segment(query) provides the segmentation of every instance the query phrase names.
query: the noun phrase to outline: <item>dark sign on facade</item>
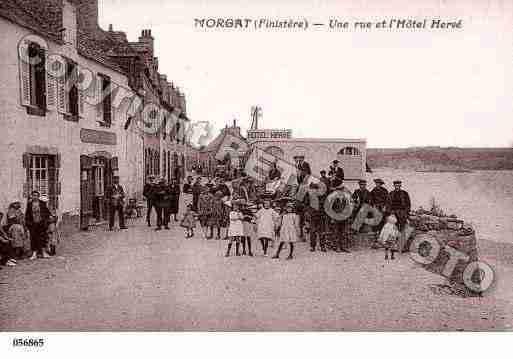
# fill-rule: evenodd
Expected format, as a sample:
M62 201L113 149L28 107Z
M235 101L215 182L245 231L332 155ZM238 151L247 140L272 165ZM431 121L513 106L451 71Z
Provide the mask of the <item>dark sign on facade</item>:
M116 145L117 141L116 134L111 132L98 130L86 129L82 128L80 133L80 137L82 142L87 143L101 144L108 145Z

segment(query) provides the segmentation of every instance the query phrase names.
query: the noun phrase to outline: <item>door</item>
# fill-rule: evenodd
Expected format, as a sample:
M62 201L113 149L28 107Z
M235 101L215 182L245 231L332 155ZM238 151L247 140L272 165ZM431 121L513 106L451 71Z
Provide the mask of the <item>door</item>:
M90 221L93 216L94 185L92 166L93 159L90 157L83 154L80 158L80 181L81 201L80 224L80 228L87 231Z

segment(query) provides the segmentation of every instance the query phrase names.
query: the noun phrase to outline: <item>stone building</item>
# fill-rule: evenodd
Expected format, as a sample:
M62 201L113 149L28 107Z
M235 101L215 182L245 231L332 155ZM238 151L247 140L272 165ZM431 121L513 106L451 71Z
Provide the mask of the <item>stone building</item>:
M3 81L0 90L0 115L4 134L0 138L0 164L4 170L0 174L0 182L3 186L0 196L0 211L4 211L10 202L19 201L24 202L31 191L36 190L49 197L51 206L55 208L64 225L74 229L106 220L108 209L105 194L114 176L118 175L129 197L140 197L145 176L149 173L160 174L163 169L162 155L164 144L181 133L178 128L186 122L184 95L176 91L168 91L172 86L158 72L158 59L154 58L151 32L145 29L138 43L129 43L124 32L101 29L98 24L98 2L94 0L43 0L35 1L3 0L0 4L0 29L2 37L0 77ZM184 156L184 146L173 147L179 158ZM155 104L153 110L147 110L147 103Z
M237 124L235 119L232 126L227 126L220 131L219 135L210 142L205 148L200 151L200 162L204 172L210 175L214 174L219 163L223 162L231 170L235 169L242 170L243 168L243 164L242 160L245 153L248 151L249 147L247 140L242 136L240 127Z

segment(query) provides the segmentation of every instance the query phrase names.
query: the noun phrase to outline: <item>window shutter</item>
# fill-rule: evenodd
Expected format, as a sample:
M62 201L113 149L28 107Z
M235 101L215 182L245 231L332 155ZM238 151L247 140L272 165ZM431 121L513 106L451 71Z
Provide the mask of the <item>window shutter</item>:
M55 76L54 76L47 71L46 74L46 100L47 106L48 108L52 107L56 105L56 80Z
M57 105L58 111L62 113L66 113L67 111L67 106L66 85L66 76L60 76L56 79L57 85Z
M56 183L56 194L57 196L61 195L61 183L62 182L58 181Z
M19 57L19 67L20 81L21 101L21 105L27 106L31 104L30 93L31 93L30 88L30 65L26 60L25 62L22 56ZM26 51L28 55L28 48L27 46Z
M113 157L111 160L111 169L112 171L116 171L119 170L118 163L118 157Z
M55 158L55 168L57 168L57 169L61 167L61 154L57 154Z
M78 99L78 111L79 117L84 117L84 97L85 95L83 90L79 88L77 89Z
M96 92L95 96L96 102L96 114L97 118L102 116L103 108L102 94L103 80L101 76L97 74L95 83L96 87Z
M30 157L29 153L23 153L22 158L23 168L25 169L29 168L29 155Z

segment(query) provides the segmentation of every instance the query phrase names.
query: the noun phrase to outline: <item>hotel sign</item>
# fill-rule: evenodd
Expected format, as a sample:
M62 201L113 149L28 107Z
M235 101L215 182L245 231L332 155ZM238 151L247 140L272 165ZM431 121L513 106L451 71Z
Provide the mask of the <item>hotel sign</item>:
M116 134L112 132L88 129L82 128L80 132L80 137L82 142L87 143L101 144L108 145L116 145L117 141L116 140Z
M248 130L248 140L253 141L265 139L290 139L292 136L292 129L264 129L262 130Z

